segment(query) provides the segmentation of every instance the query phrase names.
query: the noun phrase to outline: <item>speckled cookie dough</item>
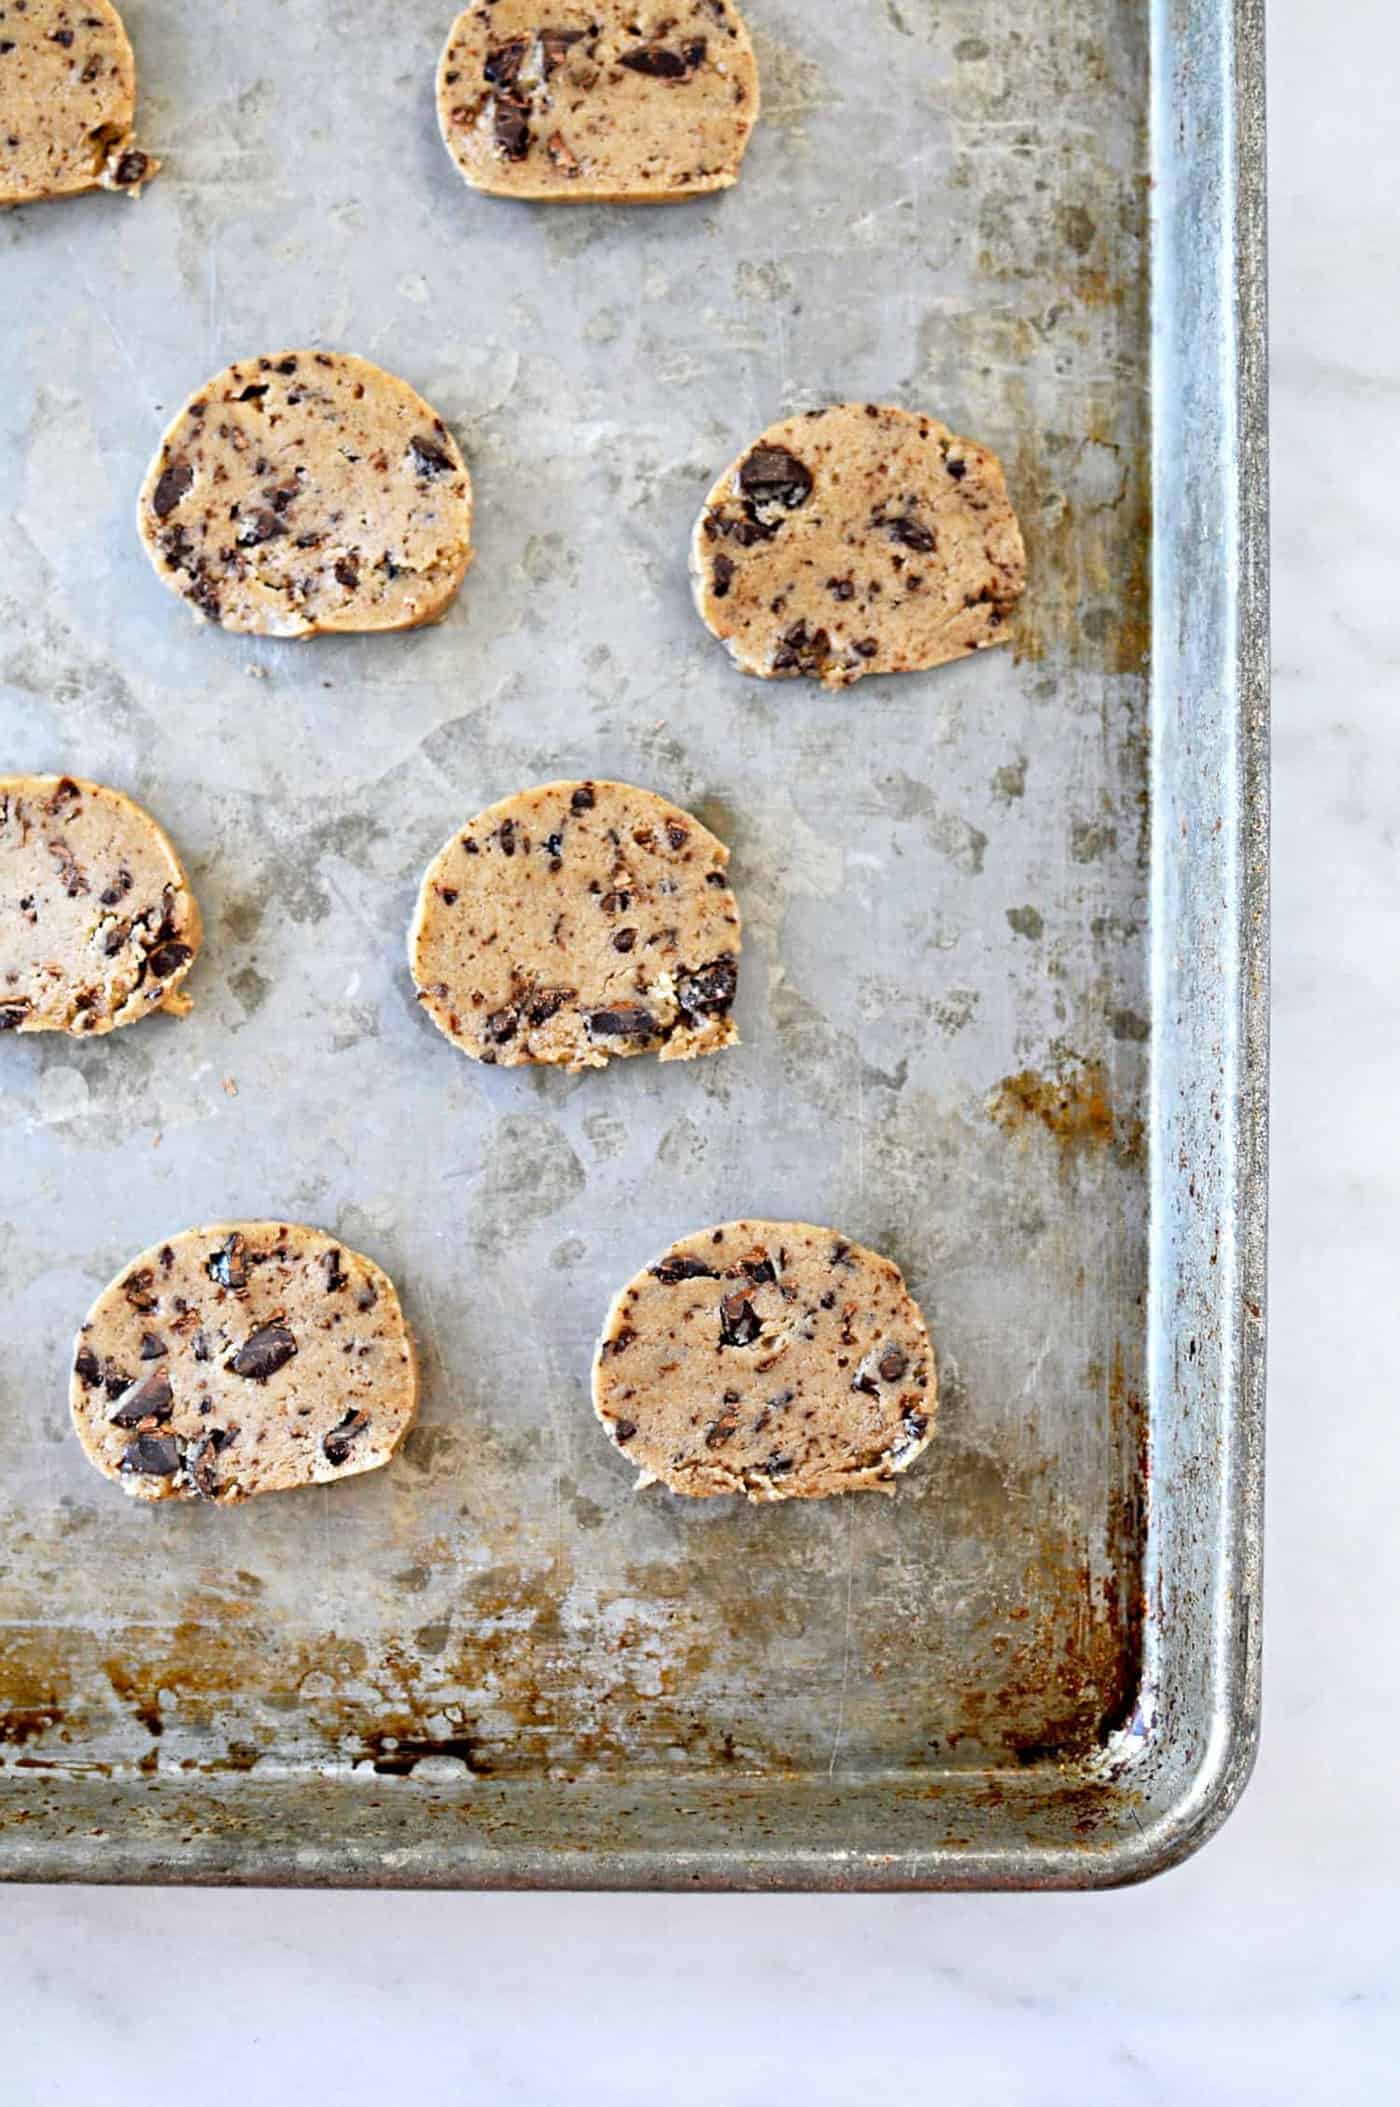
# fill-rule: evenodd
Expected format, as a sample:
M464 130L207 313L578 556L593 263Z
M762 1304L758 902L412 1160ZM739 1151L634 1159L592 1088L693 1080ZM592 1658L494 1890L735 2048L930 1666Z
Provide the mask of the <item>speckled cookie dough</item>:
M852 1491L894 1491L894 1479L917 1459L933 1435L936 1411L936 1374L932 1346L922 1317L895 1264L835 1233L809 1224L740 1221L682 1238L616 1296L594 1359L594 1408L615 1445L640 1470L642 1487L659 1481L689 1498L742 1494L755 1503L821 1498Z
M612 781L567 781L527 790L488 808L447 843L426 872L409 938L409 962L419 1000L440 1029L474 1059L493 1065L554 1064L578 1070L605 1066L614 1057L655 1052L665 1062L712 1053L738 1041L731 1012L737 987L742 919L726 876L729 850L692 816L652 793Z
M67 776L0 776L0 1033L60 1031L84 1037L100 1036L161 1008L183 1015L191 1005L182 987L203 937L200 913L178 855L154 819L119 791Z
M98 1298L78 1336L69 1390L74 1426L90 1463L141 1501L177 1499L233 1504L264 1493L331 1483L388 1463L416 1418L417 1378L414 1348L393 1285L379 1267L316 1228L262 1221L190 1229L139 1255Z
M294 638L329 632L394 631L437 622L453 600L471 563L472 487L461 453L443 421L406 382L353 355L301 349L243 361L226 369L195 394L173 422L147 475L138 506L138 529L159 575L202 618L241 633Z
M691 571L697 610L743 670L767 678L810 676L837 690L870 674L928 669L1006 639L1005 618L1025 587L1025 550L998 459L925 415L877 405L849 404L796 417L769 429L714 485L692 537Z
M445 143L466 181L477 189L513 198L560 201L669 202L722 189L734 184L761 103L758 72L746 24L732 0L672 0L669 6L623 4L623 0L541 5L539 0L477 0L454 23L437 72L439 120Z
M57 0L0 0L0 208L106 187L135 195L161 164L132 143L136 81L133 53L120 16L107 0L83 0L81 5L57 4Z

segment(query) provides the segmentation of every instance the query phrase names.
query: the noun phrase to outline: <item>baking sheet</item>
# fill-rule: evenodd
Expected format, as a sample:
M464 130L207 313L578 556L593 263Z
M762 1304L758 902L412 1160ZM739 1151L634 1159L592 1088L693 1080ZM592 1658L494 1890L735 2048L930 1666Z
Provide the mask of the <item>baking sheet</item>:
M1258 410L1250 232L1234 276L1235 177L1257 147L1233 130L1232 81L1258 61L1253 9L1072 0L1038 11L955 0L751 0L766 111L735 192L671 210L515 207L468 193L436 138L431 79L451 12L240 0L202 16L141 0L125 9L142 76L141 137L168 165L142 201L89 198L2 217L0 708L6 768L76 770L123 786L168 825L189 865L209 928L188 1022L157 1019L101 1044L11 1039L0 1062L8 1339L0 1379L0 1868L16 1876L530 1883L1038 1883L1126 1878L1184 1850L1238 1791L1252 1745L1262 1169L1247 1057L1261 1030L1258 762L1259 526L1239 462ZM66 1426L68 1341L95 1291L130 1254L189 1222L273 1213L323 1224L391 1271L422 1343L425 1409L400 1461L377 1477L233 1511L136 1511L90 1473ZM640 1496L590 1416L588 1356L612 1290L680 1231L751 1212L829 1221L898 1259L939 1340L942 1430L898 1496L765 1511ZM641 1060L583 1077L478 1070L445 1045L413 1003L402 943L422 866L454 825L514 787L575 773L622 776L686 804L730 843L746 928L740 1052L682 1070ZM471 457L481 554L447 623L414 636L277 645L196 630L147 568L130 519L142 470L173 408L230 358L294 345L353 349L403 374L442 411ZM1002 453L1027 537L1032 582L1014 650L840 695L744 680L692 615L687 534L715 470L778 415L850 396L924 406Z

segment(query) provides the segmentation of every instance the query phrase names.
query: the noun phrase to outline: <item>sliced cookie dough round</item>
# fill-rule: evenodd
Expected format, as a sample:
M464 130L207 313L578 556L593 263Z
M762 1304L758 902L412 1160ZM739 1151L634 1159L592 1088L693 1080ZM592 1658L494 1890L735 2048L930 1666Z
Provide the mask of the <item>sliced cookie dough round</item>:
M767 678L809 676L836 690L870 674L928 669L1006 639L1005 619L1024 588L1026 554L998 458L925 415L877 405L849 404L796 417L772 427L715 483L692 537L691 570L697 609L743 670Z
M104 187L136 194L161 164L132 143L136 80L132 49L120 16L108 0L84 0L72 6L56 0L0 0L0 208Z
M445 144L467 182L479 190L520 199L665 203L722 189L734 184L760 105L759 76L747 27L732 0L673 0L666 6L624 4L624 0L541 5L539 0L480 0L457 17L437 72L439 120Z
M188 1230L141 1254L99 1295L78 1335L69 1391L74 1425L89 1462L138 1500L184 1499L233 1504L263 1493L330 1483L388 1463L416 1418L417 1376L414 1346L392 1283L376 1265L316 1228L257 1220Z
M161 1008L182 1015L191 1007L182 985L202 942L202 921L189 882L172 844L150 815L117 790L67 776L0 776L0 1033L58 1031L86 1037L102 1035Z
M621 1291L612 1306L593 1364L594 1408L615 1445L641 1472L641 1485L662 1481L679 1494L700 1498L742 1493L755 1503L820 1498L851 1491L893 1491L895 1477L910 1466L933 1437L937 1374L928 1330L894 1263L828 1229L801 1223L739 1221L684 1237Z
M222 371L191 398L173 422L148 472L138 504L138 528L158 575L200 618L241 633L298 639L325 632L400 631L440 620L453 600L471 563L472 487L465 461L444 422L408 383L353 355L301 349L243 361Z
M575 1070L605 1066L612 1057L651 1053L673 1061L718 1051L738 1040L731 1012L737 987L742 918L726 877L729 850L692 816L650 792L612 781L567 781L531 788L490 807L448 841L426 872L409 938L409 959L418 999L441 1030L474 1059L493 1065L556 1064Z

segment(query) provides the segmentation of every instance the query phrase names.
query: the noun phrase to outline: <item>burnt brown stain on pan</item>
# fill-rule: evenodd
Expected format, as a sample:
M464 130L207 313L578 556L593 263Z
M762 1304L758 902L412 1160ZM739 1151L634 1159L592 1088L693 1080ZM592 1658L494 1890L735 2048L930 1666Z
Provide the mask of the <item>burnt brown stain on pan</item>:
M1117 1112L1112 1100L1109 1071L1105 1061L1062 1050L1044 1069L1027 1068L1002 1078L987 1095L984 1106L989 1117L1011 1138L1048 1134L1067 1158L1079 1152L1107 1151L1125 1168L1141 1167L1146 1139L1142 1117L1136 1106Z

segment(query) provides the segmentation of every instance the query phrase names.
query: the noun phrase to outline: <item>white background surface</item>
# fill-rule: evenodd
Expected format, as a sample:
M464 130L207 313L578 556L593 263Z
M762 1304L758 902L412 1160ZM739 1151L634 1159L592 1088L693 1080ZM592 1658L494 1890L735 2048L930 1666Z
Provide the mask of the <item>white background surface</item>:
M1400 1217L1400 526L1393 494L1400 486L1400 22L1391 0L1273 0L1271 57L1276 779L1274 1198L1265 1734L1256 1780L1230 1826L1191 1865L1142 1890L1101 1897L823 1899L345 1896L11 1890L0 1896L0 2096L8 2107L323 2102L329 2107L424 2097L451 2107L781 2107L876 2106L936 2095L1004 2107L1206 2107L1393 2098L1400 2057L1400 1844L1393 1797L1398 1736L1392 1603L1400 1594L1397 1254Z

